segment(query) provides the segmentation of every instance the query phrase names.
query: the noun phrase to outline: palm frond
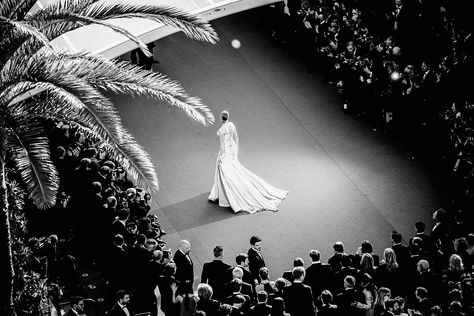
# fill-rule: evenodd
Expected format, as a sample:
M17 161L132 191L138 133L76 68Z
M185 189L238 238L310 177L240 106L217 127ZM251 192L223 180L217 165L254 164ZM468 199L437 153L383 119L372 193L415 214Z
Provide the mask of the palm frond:
M144 5L124 3L120 3L108 4L103 2L99 2L87 8L89 9L85 14L96 19L140 18L147 19L173 27L177 28L184 32L189 37L198 40L212 43L216 43L218 39L217 34L207 21L206 22L196 15L192 15L178 9L167 6L155 5Z
M6 2L14 2L15 6L10 8L12 9L10 11L7 15L3 15L11 19L22 20L35 4L38 0L20 0L14 1L10 0Z
M9 149L15 157L14 161L30 197L38 208L43 209L54 206L59 185L59 179L57 171L50 157L49 146L48 140L40 124L32 122L27 122L20 117L11 117L10 119L15 122L15 127L10 127L10 134L8 139Z
M144 96L151 97L157 100L164 101L183 110L191 118L204 125L211 125L214 121L214 117L208 107L204 105L200 99L189 96L180 84L170 79L163 75L142 69L127 62L119 62L111 61L103 57L90 55L82 53L77 54L73 54L62 51L58 53L58 58L42 57L40 63L40 69L57 74L71 74L84 80L89 84L99 89L111 91L120 94L126 94L134 96Z
M91 23L85 21L80 21L78 17L93 19L93 21L128 18L138 18L151 20L169 26L174 27L182 31L189 37L197 40L215 43L218 41L218 35L208 23L198 17L177 9L166 6L156 5L148 5L117 3L113 4L99 3L95 3L89 6L84 6L79 10L67 10L57 4L53 4L40 11L28 18L28 23L40 29L51 39L55 38L67 32Z
M160 190L155 168L148 154L131 136L127 131L122 130L123 135L121 143L110 143L103 139L92 129L85 125L80 121L73 117L69 120L82 132L92 138L101 140L111 158L119 162L128 172L132 180L136 181L138 186L157 191Z
M19 33L23 35L29 36L33 37L42 43L46 46L52 49L52 47L47 37L40 31L36 28L26 23L5 18L1 16L0 17L0 27L11 27Z
M155 169L148 154L134 139L127 131L123 130L123 137L121 142L111 152L114 158L119 158L118 161L126 159L126 166L129 175L136 181L139 186L158 191L159 187Z

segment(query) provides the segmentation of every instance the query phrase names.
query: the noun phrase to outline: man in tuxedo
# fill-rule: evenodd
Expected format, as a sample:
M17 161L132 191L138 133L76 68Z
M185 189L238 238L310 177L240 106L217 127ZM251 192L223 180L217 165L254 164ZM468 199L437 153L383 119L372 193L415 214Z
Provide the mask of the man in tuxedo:
M193 284L194 280L194 275L193 264L192 260L189 255L191 247L190 243L186 240L181 240L178 245L179 248L174 255L173 259L176 265L177 270L175 275L175 279L183 284L187 282Z
M396 231L392 231L391 236L392 248L396 256L397 260L398 263L403 274L406 272L409 266L410 258L410 254L408 246L402 244L402 235Z
M341 263L340 265L341 258L344 253L344 244L341 242L336 242L333 246L334 254L328 259L328 263L331 267L331 270L335 273L341 269Z
M240 253L240 254L236 256L236 262L237 266L235 267L238 267L242 269L243 273L242 281L252 285L253 286L255 285L254 280L252 273L248 270L249 264L249 262L248 255L244 253ZM229 272L229 274L231 274L233 269L232 267Z
M238 279L242 281L241 288L241 293L250 297L250 303L254 304L256 297L254 290L254 287L250 284L247 283L243 281L243 273L241 267L237 267L233 269L232 274L232 279ZM231 289L231 288L228 284L227 286L227 290ZM230 291L226 292L230 294Z
M129 293L124 290L119 290L117 293L117 302L115 303L110 311L109 315L112 316L132 316L134 315L130 309L129 308L130 301L130 297Z
M307 316L315 316L315 308L311 288L303 283L305 276L305 269L302 267L295 267L293 270L293 275L294 279L293 284L285 288L284 294L284 298L286 309L286 311L292 315Z
M340 271L339 271L334 275L333 290L333 291L336 295L344 290L344 281L347 276L351 276L355 278L359 275L359 270L351 266L351 261L352 261L351 257L347 254L343 254L341 257L340 262L342 267Z
M241 292L242 288L242 282L239 278L234 278L230 283L232 294L228 296L225 300L225 303L231 305L235 303L236 296L240 296L245 299L244 300L242 308L242 311L247 312L250 310L250 296L246 295Z
M409 240L409 244L411 244L414 237L418 237L422 239L423 242L422 247L422 251L427 254L431 254L435 247L432 239L430 235L425 234L425 230L426 226L424 222L418 220L415 224L415 235Z
M252 236L250 239L251 248L248 250L249 268L255 281L254 284L258 284L259 280L259 269L266 266L264 259L261 253L262 245L262 239L258 236Z
M246 300L245 297L239 294L238 294L234 296L232 300L232 306L230 316L243 316L247 314L242 311L245 309Z
M292 270L288 270L290 271L284 271L282 277L292 283L293 283L294 279L293 277ZM304 266L304 262L302 258L295 258L293 262L293 268L296 267L300 266L302 267Z
M257 295L257 305L253 306L251 309L251 315L254 316L266 316L270 315L271 311L271 306L267 305L268 295L265 291L260 291Z
M320 252L316 250L312 250L309 252L309 256L312 262L310 266L305 270L306 275L303 283L311 287L314 301L319 297L322 291L329 288L331 273L331 268L329 264L323 263L320 260Z
M114 294L118 289L128 288L130 284L130 280L128 271L130 271L130 258L128 253L124 248L125 245L123 235L117 234L113 240L114 245L110 251L108 260L108 269L106 269L107 275L108 273L110 283L109 284L110 289Z
M212 287L213 291L213 298L221 302L225 298L224 285L230 280L229 270L231 266L223 262L223 246L217 246L213 249L214 257L214 261L206 263L203 266L201 277L201 283L207 283Z
M77 316L82 315L82 314L84 307L84 302L82 297L76 296L72 296L70 299L70 305L71 307L67 313L66 316Z

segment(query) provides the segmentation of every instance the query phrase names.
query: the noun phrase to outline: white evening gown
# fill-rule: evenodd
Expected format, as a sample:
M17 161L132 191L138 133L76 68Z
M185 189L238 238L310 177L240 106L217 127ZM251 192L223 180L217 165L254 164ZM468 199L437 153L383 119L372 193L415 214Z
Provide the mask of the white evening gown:
M280 203L287 195L288 191L275 188L257 176L241 165L238 159L238 146L235 140L239 141L235 125L231 122L225 122L217 133L220 140L220 149L217 160L214 183L211 192L209 196L209 200L214 201L218 200L221 207L231 207L235 213L242 211L252 213L263 210L277 211L277 207Z

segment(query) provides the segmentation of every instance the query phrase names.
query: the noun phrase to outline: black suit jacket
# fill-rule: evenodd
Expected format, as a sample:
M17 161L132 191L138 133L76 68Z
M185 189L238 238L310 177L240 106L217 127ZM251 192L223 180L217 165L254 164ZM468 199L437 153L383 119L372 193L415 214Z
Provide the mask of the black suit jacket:
M252 306L255 301L256 300L254 288L249 284L245 282L242 281L241 289L240 292L244 295L248 296L251 304L252 302ZM225 297L231 296L233 290L231 284L231 282L229 282L225 284Z
M393 250L397 259L397 261L400 267L405 272L408 268L410 260L410 254L408 246L400 244L397 244L392 246L392 250Z
M230 280L229 269L232 267L221 260L214 260L214 261L206 263L203 266L201 277L201 283L206 283L210 285L213 289L213 298L221 301L225 296L225 284Z
M334 275L333 290L335 294L342 292L344 289L344 281L345 277L350 275L357 279L359 275L359 270L355 268L348 266L349 267L344 267Z
M315 316L315 309L312 292L310 287L306 285L299 282L297 282L285 288L284 293L284 298L286 309L286 311L292 315L305 316Z
M211 299L208 300L204 299L200 299L196 304L196 311L204 311L206 314L206 316L218 316L219 314L219 310L220 304L217 300Z
M258 304L251 308L251 316L266 316L270 315L272 307L268 305L265 303L258 303Z
M306 274L304 281L304 284L310 286L312 290L313 298L316 299L320 295L322 291L329 288L332 274L330 265L325 263L317 262L319 263L313 263L305 270Z
M265 267L265 262L261 254L252 248L251 247L248 251L249 265L249 269L255 279L260 280L259 276L259 272L260 268Z
M417 234L409 240L409 244L412 244L413 238L416 237L417 237L421 238L423 242L422 249L423 252L429 254L434 251L435 247L433 240L431 237L432 236L427 235L424 233L417 233ZM398 254L397 256L397 261L398 259Z
M112 316L127 316L123 309L117 304L119 303L115 303L110 311L109 315ZM130 314L130 316L132 316L134 315L130 308L130 307L127 306L127 308Z
M292 283L293 283L294 279L292 272L293 271L285 271L282 276L285 279Z
M338 294L336 298L336 305L338 306L338 310L339 314L344 315L351 315L355 316L358 315L363 315L366 311L358 309L351 305L354 302L360 302L365 304L365 297L363 293L357 290L353 289L345 289L342 293Z
M179 249L175 254L173 258L174 261L176 265L177 269L175 276L175 279L184 284L187 281L193 283L194 279L194 275L193 264L192 260L187 258Z
M226 304L233 305L234 296L238 295L238 294L242 295L245 299L245 302L242 307L241 310L244 314L246 314L250 312L251 305L251 300L249 296L244 294L241 292L239 293L234 293L227 297L224 301Z
M255 284L253 275L252 274L249 270L239 265L235 267L237 267L241 268L243 270L243 274L242 281L251 285L252 285L253 288ZM230 273L230 279L232 279L232 272L233 268L232 267L229 269Z

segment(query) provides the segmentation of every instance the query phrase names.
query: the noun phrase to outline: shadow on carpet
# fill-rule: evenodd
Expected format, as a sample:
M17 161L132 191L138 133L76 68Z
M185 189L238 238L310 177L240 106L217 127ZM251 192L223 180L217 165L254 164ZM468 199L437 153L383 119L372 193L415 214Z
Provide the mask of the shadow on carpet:
M209 192L207 192L192 198L167 206L162 209L175 229L180 231L228 219L237 215L245 215L245 213L241 213L235 214L230 207L221 207L216 203L208 201Z

